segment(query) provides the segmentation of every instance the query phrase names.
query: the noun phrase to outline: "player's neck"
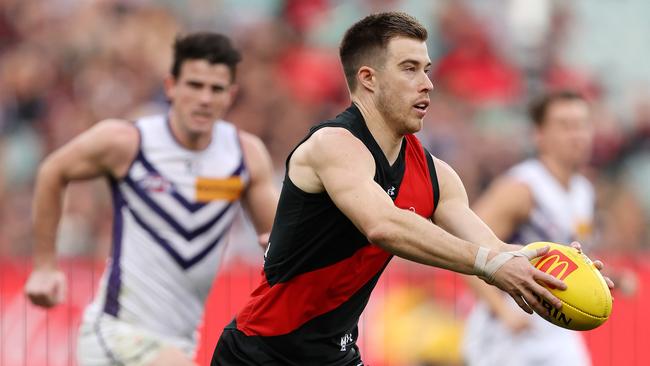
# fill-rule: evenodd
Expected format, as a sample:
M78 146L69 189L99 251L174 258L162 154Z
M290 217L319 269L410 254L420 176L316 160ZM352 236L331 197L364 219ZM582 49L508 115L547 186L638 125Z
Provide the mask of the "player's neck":
M392 164L397 160L402 145L403 135L396 132L386 120L375 106L372 101L362 98L353 96L352 100L360 111L370 132L386 157L389 163Z
M563 164L556 159L551 158L547 156L540 156L539 159L545 167L558 182L565 188L569 188L570 181L572 177L576 172L572 167L566 164Z
M169 124L170 130L176 142L184 148L190 150L194 150L198 151L203 150L208 147L212 139L212 134L200 133L193 133L184 129L173 115L169 115Z

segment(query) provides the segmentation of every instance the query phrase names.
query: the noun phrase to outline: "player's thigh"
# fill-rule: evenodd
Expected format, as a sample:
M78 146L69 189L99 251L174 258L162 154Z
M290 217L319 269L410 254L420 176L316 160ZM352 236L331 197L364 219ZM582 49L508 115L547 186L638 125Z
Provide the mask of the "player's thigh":
M176 363L167 364L187 365L183 361L192 366L190 358L179 349L162 340L155 334L108 316L101 316L99 320L92 322L84 322L80 328L77 351L77 358L80 366L95 366L114 365L137 366L162 365L159 361L169 357ZM177 354L183 355L182 360Z
M187 355L176 347L167 346L162 348L161 348L157 355L147 366L196 366L197 364L190 360Z

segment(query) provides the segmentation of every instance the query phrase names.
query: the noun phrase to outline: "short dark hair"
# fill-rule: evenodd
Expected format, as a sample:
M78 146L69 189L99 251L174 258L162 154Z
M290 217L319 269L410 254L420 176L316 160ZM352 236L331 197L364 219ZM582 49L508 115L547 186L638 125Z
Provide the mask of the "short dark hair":
M580 101L587 102L586 98L580 93L574 90L564 89L566 90L560 90L547 93L536 99L530 104L529 111L529 117L536 127L542 126L546 117L548 110L552 104L558 101Z
M372 60L376 60L381 57L380 51L385 49L392 38L399 37L405 37L425 41L428 36L426 29L413 17L405 13L399 12L386 12L369 15L357 22L347 30L343 38L339 49L341 62L343 67L347 83L351 91L356 87L356 74L359 68Z
M176 36L174 44L174 56L171 69L171 73L174 78L178 78L180 74L180 70L183 63L188 60L205 60L212 64L224 64L229 68L231 75L231 81L235 81L236 71L236 66L241 60L241 55L239 51L234 48L229 38L221 34L209 32L199 32Z

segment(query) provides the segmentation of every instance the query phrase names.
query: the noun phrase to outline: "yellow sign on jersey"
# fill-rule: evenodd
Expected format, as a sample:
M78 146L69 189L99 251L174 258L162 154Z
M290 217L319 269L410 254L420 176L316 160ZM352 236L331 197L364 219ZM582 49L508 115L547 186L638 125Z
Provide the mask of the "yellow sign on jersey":
M234 201L239 199L244 188L244 183L240 177L232 177L220 179L198 177L196 183L196 201L201 202L208 202L216 200L221 200Z

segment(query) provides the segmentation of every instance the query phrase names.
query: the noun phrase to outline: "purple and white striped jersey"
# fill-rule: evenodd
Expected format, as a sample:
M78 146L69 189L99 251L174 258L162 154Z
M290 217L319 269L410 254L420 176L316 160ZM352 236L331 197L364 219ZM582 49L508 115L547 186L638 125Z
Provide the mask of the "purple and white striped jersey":
M135 123L140 132L140 147L137 155L124 179L110 181L114 208L113 240L112 251L96 297L86 311L84 321L93 321L103 314L111 315L121 320L178 341L180 348L185 349L196 342L196 329L203 313L203 306L223 257L229 230L240 206L239 199L249 181L237 129L230 123L223 121L215 122L211 144L206 149L199 151L189 150L183 147L174 139L166 115L157 115L140 119Z

